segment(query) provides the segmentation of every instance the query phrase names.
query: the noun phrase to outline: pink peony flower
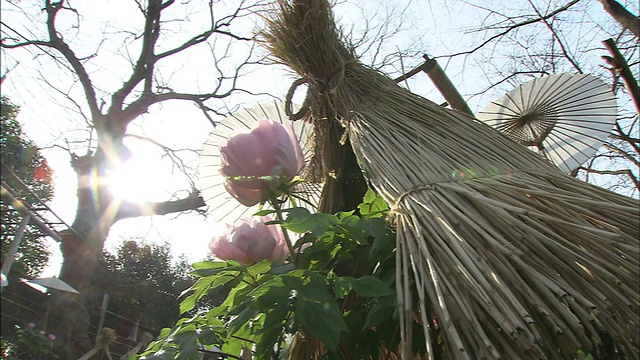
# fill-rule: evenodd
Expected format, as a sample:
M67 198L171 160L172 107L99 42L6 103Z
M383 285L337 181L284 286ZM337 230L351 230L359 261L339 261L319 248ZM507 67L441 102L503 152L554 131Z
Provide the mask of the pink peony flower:
M43 336L47 333L43 330L40 330L39 333L39 334Z
M56 338L54 334L49 334L48 336L49 340L54 341Z
M236 135L220 145L221 161L220 173L226 177L225 186L228 192L246 206L253 206L262 200L263 192L266 188L274 190L281 184L291 181L301 169L303 164L303 158L300 146L290 124L285 125L269 120L260 120L254 124L250 132Z
M34 328L35 326L35 324L33 323L28 323L27 327L30 328Z
M247 265L254 264L266 259L275 262L283 262L288 253L283 234L279 226L271 225L266 225L265 222L273 220L270 216L262 216L259 220L249 219L241 219L232 226L228 226L227 232L220 236L214 238L209 245L212 253L218 258L224 260L234 260Z

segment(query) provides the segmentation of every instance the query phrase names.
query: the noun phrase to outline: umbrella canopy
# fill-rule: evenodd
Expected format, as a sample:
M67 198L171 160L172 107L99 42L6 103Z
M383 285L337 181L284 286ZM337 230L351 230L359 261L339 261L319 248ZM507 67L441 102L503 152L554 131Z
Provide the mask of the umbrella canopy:
M39 285L45 287L49 290L53 289L62 291L67 292L78 294L79 292L68 284L62 280L55 277L48 277L46 278L40 278L29 280L27 280L27 284L28 283Z
M617 110L615 98L606 84L591 75L563 73L535 79L520 86L490 104L478 114L477 118L500 131L517 142L541 154L568 174L577 168L593 155L603 143L611 131L616 118Z
M210 211L215 220L222 222L233 222L243 216L251 215L258 211L259 205L248 207L241 204L227 192L224 186L224 177L219 171L221 167L221 158L219 148L220 144L235 134L249 131L254 123L260 120L268 119L282 123L289 121L282 103L274 101L268 103L264 103L248 108L243 108L223 119L210 134L204 144L200 155L198 171L202 197L211 210ZM313 143L309 124L300 121L294 121L293 128L300 143L305 160L305 164L300 175L307 179L306 173L309 169L308 164L312 156ZM298 195L308 200L310 204L298 203L297 206L307 206L312 207L317 205L322 187L320 183L305 182L295 189Z

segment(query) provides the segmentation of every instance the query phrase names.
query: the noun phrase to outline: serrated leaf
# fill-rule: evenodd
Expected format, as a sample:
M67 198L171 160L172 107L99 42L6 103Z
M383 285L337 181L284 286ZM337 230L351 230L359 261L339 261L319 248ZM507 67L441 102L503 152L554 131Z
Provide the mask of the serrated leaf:
M380 297L394 294L395 292L386 284L377 278L371 275L367 275L362 277L355 280L352 285L354 290L359 296L364 297Z
M375 194L375 193L370 187L366 193L363 200L362 204L358 205L358 209L360 213L363 217L368 218L380 217L390 209L388 205L381 196Z

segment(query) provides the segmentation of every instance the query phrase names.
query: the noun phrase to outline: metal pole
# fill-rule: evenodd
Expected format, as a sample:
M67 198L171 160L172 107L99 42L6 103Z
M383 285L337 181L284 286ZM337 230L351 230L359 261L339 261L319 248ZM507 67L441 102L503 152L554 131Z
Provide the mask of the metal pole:
M8 277L9 273L11 267L20 244L26 227L30 220L31 216L27 213L22 219L14 235L14 238L10 246L9 252L3 262L1 270L4 275Z

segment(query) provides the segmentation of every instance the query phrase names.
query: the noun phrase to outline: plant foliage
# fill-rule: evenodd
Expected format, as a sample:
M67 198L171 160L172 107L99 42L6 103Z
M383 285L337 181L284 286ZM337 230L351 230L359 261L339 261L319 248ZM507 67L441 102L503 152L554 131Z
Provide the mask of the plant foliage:
M245 349L252 350L256 359L280 358L289 346L293 335L297 333L322 341L326 358L339 357L341 353L348 353L355 358L367 358L375 355L382 344L392 347L398 343L394 268L395 234L384 221L389 208L384 201L370 190L358 210L336 214L312 213L302 208L284 209L285 220L275 222L299 237L294 247L297 253L295 262L275 264L266 260L248 267L234 261L206 261L193 264L193 274L199 279L184 294L179 311L184 314L194 310L203 299L214 294L221 288L230 290L221 305L196 312L193 316L181 318L174 327L164 329L156 341L151 343L141 358L148 359L193 359L198 350L237 359Z

